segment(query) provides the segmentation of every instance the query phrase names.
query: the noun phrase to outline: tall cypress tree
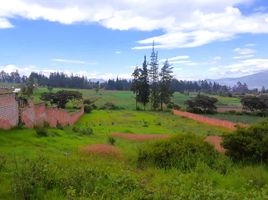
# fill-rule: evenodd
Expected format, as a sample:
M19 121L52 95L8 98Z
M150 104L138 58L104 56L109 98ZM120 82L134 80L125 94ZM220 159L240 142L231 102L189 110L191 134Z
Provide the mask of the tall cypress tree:
M139 83L140 81L141 88L140 86L139 98L138 98L141 103L143 104L144 110L145 110L146 105L149 101L150 93L150 89L149 80L147 64L146 56L144 56L144 60L142 69L141 70L140 79Z
M172 71L173 67L169 64L168 60L166 60L162 68L161 67L160 78L161 76L160 85L160 98L161 110L163 110L163 104L167 104L170 103L171 98L173 94L173 92L171 88L171 82L173 77L172 73L174 72Z
M139 99L140 83L140 70L137 66L132 74L133 78L132 82L131 89L135 95L136 106L136 110L138 109L137 106L137 104L139 100L138 97Z
M151 99L150 97L151 103L151 109L154 110L155 110L160 107L159 106L160 102L159 101L159 90L158 83L159 79L158 68L158 52L155 51L154 46L154 41L153 44L151 56L151 60L150 64L151 68L150 69L151 87Z

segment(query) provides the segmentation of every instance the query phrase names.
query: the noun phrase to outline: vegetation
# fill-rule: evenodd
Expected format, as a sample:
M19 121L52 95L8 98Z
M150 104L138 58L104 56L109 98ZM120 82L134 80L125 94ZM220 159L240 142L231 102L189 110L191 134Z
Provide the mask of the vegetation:
M227 135L227 131L221 128L213 127L167 113L162 113L122 110L118 111L100 110L93 110L91 114L84 115L74 127L66 127L62 130L47 128L49 133L47 137L37 137L35 131L31 129L15 129L8 131L0 131L0 167L0 198L5 199L110 199L198 199L204 200L211 199L264 199L268 191L268 172L266 167L261 165L253 166L234 163L226 157L221 157L207 144L203 142L201 138L192 134L203 136L211 134ZM165 140L175 145L179 143L178 138L185 138L183 145L186 149L187 143L193 151L193 144L198 141L196 149L200 153L189 152L192 166L188 168L172 168L164 166L165 170L154 165L150 165L145 162L142 169L136 167L142 163L138 160L140 151L147 152L150 145L154 146L155 143L140 142L117 138L115 144L122 152L123 159L93 155L87 155L80 153L80 149L90 144L106 144L112 132L148 133L168 133L177 137L173 139ZM90 126L95 133L91 135L80 134L74 130L85 129ZM208 148L207 159L196 162L193 158L201 153L200 158L204 158L203 150ZM186 151L178 154L187 163ZM144 119L149 126L144 127ZM165 153L165 145L161 145L162 149ZM212 159L215 155L216 160Z
M76 91L60 90L55 93L49 92L51 93L43 93L41 96L41 100L48 102L50 102L50 104L54 104L57 105L58 108L65 108L68 101L76 99L79 100L83 99L82 98L82 94L80 92Z
M257 163L268 163L268 122L267 120L255 125L254 125L249 128L239 128L234 134L226 135L224 136L223 147L227 149L227 153L230 157L236 161L241 161Z
M180 135L173 138L161 141L156 142L148 145L144 148L144 147L140 150L139 154L138 159L139 166L154 166L158 168L165 168L163 169L175 168L179 169L183 171L187 171L195 168L199 162L204 163L208 166L213 168L218 160L219 155L214 149L214 147L207 143L203 141L201 137L199 137L192 135Z
M258 96L246 96L241 99L241 103L242 103L244 109L249 111L252 112L257 112L261 114L266 115L268 114L268 95L260 95Z
M217 107L215 105L218 100L216 98L203 95L199 94L191 100L187 100L185 103L187 106L187 111L197 113L214 113L216 111Z

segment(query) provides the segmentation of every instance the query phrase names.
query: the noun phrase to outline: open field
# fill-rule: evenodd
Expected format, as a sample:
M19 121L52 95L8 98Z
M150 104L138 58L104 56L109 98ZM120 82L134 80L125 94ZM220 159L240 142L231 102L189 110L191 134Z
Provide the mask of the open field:
M140 134L168 134L172 136L183 134L195 134L200 136L230 134L228 130L221 128L213 127L184 118L166 113L142 112L124 110L118 111L107 111L103 110L84 115L74 127L91 127L94 131L93 135L86 136L73 131L73 127L67 127L63 130L55 129L49 129L49 137L38 137L32 129L16 129L8 131L0 131L0 199L22 199L20 191L14 192L20 184L20 189L34 195L35 199L138 199L237 199L262 199L267 192L268 176L268 169L264 166L241 166L225 159L224 163L229 163L224 173L219 169L211 169L201 163L194 170L186 172L174 169L165 170L154 168L138 168L136 159L139 151L147 142L116 138L114 147L120 151L121 157L87 153L83 152L83 148L88 147L90 151L102 146L94 144L107 144L111 133L118 132ZM39 185L39 179L48 181L49 186ZM27 189L29 181L36 185ZM35 164L31 163L32 158ZM32 172L33 167L36 173Z
M105 90L101 90L98 92L94 91L96 90L78 89L67 89L69 90L73 90L78 91L82 93L84 98L89 98L94 99L96 100L96 104L100 106L107 102L111 102L121 107L121 108L134 110L135 108L135 95L130 91L117 91ZM218 99L219 100L218 105L239 106L241 106L240 101L240 99L233 97L225 97L210 95ZM197 93L190 93L189 95L180 93L179 92L175 92L173 97L172 99L174 102L182 107L184 107L184 102L197 95ZM35 90L34 94L34 98L35 102L39 102L40 101L40 97L43 92L48 92L47 88L44 88L40 87ZM54 87L53 92L55 92L62 89L59 88L55 88ZM148 108L149 110L149 106L148 104Z
M89 90L83 89L79 90L73 89L69 89L79 91L82 93L84 98L88 98L96 100L95 104L99 107L103 106L107 102L111 102L123 109L130 110L135 110L135 98L134 94L130 91L118 91L100 90L97 94L95 90ZM221 113L213 115L207 115L210 117L214 117L220 119L229 120L236 123L241 123L252 124L263 120L263 117L248 115L238 115L227 113L223 114L219 114ZM239 98L229 97L215 96L211 95L220 101L216 104L219 106L241 106L240 100ZM190 93L189 95L176 92L175 91L172 101L179 105L183 108L185 108L184 102L189 99L197 95L197 93ZM35 90L34 97L34 102L40 102L40 97L43 92L48 92L47 88L39 88ZM53 91L55 92L61 89L58 88L54 88ZM147 105L147 109L151 109L149 105Z

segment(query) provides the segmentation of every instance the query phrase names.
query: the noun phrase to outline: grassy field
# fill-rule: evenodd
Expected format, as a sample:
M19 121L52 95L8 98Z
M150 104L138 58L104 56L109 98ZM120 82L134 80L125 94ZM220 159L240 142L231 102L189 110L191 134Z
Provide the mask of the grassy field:
M107 102L111 102L121 107L121 108L133 110L135 109L135 95L130 91L117 91L105 90L101 90L98 92L94 91L96 90L78 89L67 89L69 90L73 90L78 91L82 93L84 98L86 98L95 99L98 106L100 106ZM231 97L226 97L210 95L218 99L219 101L216 105L223 106L221 105L236 106L241 106L240 100L239 98ZM182 107L185 107L184 102L197 95L197 93L181 94L183 93L175 92L172 101ZM34 92L34 101L36 102L40 102L40 97L42 93L47 92L48 92L47 88L45 88L39 87L41 88L37 88ZM62 89L59 88L55 88L54 87L53 92L55 92ZM149 104L147 108L148 110L149 108ZM141 108L143 107L140 104Z
M93 135L87 136L73 132L73 127L65 127L64 130L48 129L49 137L38 137L33 129L15 129L8 131L0 131L0 199L23 199L23 191L33 195L30 199L205 199L263 199L268 191L268 169L264 166L243 166L233 163L227 159L224 164L228 163L228 170L223 173L221 169L211 169L201 163L194 170L186 172L174 169L165 170L150 167L141 169L137 167L137 157L139 150L148 142L134 141L123 139L116 139L115 146L123 153L121 158L97 155L86 155L80 152L82 147L91 144L106 144L111 133L118 132L151 134L149 133L174 135L185 134L195 134L200 136L230 134L226 129L212 127L168 113L160 113L123 110L119 111L93 111L93 113L84 115L74 127L91 127L94 131Z
M214 114L210 114L204 115L211 118L215 118L224 120L231 121L236 123L253 124L260 122L266 119L265 117L255 116L256 115L243 114L239 114L221 113L218 113Z

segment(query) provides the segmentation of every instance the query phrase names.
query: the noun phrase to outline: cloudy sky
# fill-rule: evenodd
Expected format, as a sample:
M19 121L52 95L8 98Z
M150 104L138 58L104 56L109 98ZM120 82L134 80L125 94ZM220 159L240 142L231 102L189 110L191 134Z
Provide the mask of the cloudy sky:
M47 74L53 71L61 71L83 75L93 78L112 78L118 76L124 78L130 77L133 67L141 64L145 54L149 57L153 40L159 52L160 62L168 59L173 66L176 77L180 79L196 79L230 77L240 76L268 70L268 0L153 0L26 0L0 0L0 69L9 72L18 69L21 74L28 74L32 71L41 72Z

